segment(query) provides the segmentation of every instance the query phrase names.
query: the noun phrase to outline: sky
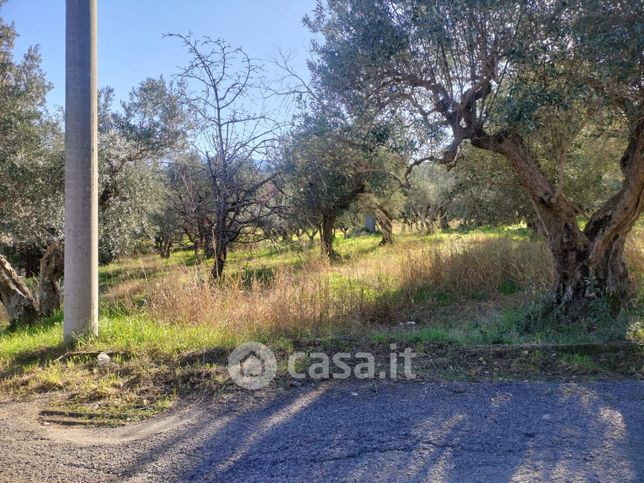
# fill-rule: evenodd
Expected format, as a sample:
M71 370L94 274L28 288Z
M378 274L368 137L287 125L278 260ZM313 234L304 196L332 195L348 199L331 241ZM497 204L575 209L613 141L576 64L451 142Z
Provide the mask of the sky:
M295 54L293 65L306 78L306 61L311 35L302 24L302 17L314 8L316 0L98 0L98 68L99 86L112 86L117 99L126 99L130 89L146 78L163 75L170 80L189 59L178 39L162 38L165 33L189 33L224 39L234 47L242 47L252 58L269 59L280 49ZM0 10L0 15L8 22L14 22L19 37L16 43L15 54L21 56L30 45L39 44L41 52L43 70L54 87L47 97L50 109L64 105L64 64L65 0L9 0Z

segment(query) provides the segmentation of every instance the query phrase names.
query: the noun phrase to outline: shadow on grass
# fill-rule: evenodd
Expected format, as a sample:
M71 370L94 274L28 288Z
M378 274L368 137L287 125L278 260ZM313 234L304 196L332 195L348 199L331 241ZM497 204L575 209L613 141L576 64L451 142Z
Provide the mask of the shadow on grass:
M242 280L245 287L249 288L255 283L267 284L272 283L275 277L275 272L273 268L267 267L261 267L252 269L248 267L244 267L241 274Z
M119 268L114 268L107 270L99 271L99 289L104 290L127 281L141 279L158 273L164 270L160 269L154 269L150 267L134 267L123 267Z
M352 259L356 257L359 257L367 255L376 251L380 248L379 242L379 238L371 237L369 238L374 238L374 244L372 245L360 247L356 249L352 249L345 255L341 254L338 261L342 262L343 261L347 261Z
M70 345L62 342L54 346L43 347L19 352L13 357L9 366L0 372L0 380L6 379L17 375L23 372L25 368L30 367L35 365L44 366L66 353L69 349Z
M63 314L60 310L56 314L30 326L17 328L11 327L6 329L0 333L0 349L5 340L13 339L14 341L24 339L25 342L24 347L20 347L20 342L14 342L17 347L12 350L6 350L7 354L5 356L10 362L0 373L0 380L8 378L20 373L27 367L35 365L44 366L60 357L73 347L73 343L67 343L63 342L61 333L60 341L52 345L47 343L44 339L42 344L36 345L32 345L32 339L49 331L54 331L56 326L62 325L63 321Z
M187 267L193 267L205 263L209 260L205 255L201 254L192 254L187 257L181 260L180 264Z

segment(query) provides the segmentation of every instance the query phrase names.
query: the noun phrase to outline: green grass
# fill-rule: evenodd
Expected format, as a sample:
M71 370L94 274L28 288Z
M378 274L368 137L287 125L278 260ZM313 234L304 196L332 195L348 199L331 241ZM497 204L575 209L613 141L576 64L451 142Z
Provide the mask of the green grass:
M308 276L302 271L313 266L322 271L330 299L331 323L328 328L314 324L284 330L272 327L241 331L221 320L174 324L148 310L147 290L175 276L180 268L191 270L205 281L212 264L190 251L175 251L168 260L152 254L100 267L101 301L100 336L80 339L71 346L62 343L62 317L60 313L34 326L10 331L0 325L0 392L10 396L55 392L65 395L67 403L79 405L100 404L109 412L119 408L134 416L166 408L172 395L197 385L226 386L225 361L227 352L247 339L259 340L282 352L304 345L315 345L330 351L398 343L424 349L432 345L460 347L496 344L587 343L629 339L644 341L643 315L644 287L630 310L616 315L600 304L588 316L567 324L538 315L542 293L530 283L530 276L510 265L508 275L497 276L492 284L484 277L472 286L471 259L461 260L463 273L451 273L448 265L425 280L396 278L396 270L406 262L415 270L414 263L404 258L429 248L443 250L457 262L464 256L490 256L488 242L508 240L515 255L535 243L524 226L498 228L485 227L465 232L456 230L431 235L399 234L394 247L379 247L380 236L338 237L334 242L340 258L329 264L315 265L319 249L316 244L263 244L230 253L224 285L241 279L240 292L235 296L241 303L246 293L256 289L260 302L264 290L269 291L279 274L288 269L296 276ZM333 302L341 294L340 300L357 300L362 305L352 312L356 320L344 320L348 312L334 311ZM596 361L572 356L562 362L573 370L595 371ZM97 370L96 354L103 351L113 354L114 368L105 374ZM513 253L502 253L498 259L493 257L482 269L495 270L487 265L501 262ZM454 251L453 246L471 246L473 252ZM534 360L535 372L542 365Z
M401 329L376 328L374 337L387 332L389 340L401 337L418 337L427 342L455 341L464 344L542 342L572 342L615 339L629 330L632 337L642 338L641 323L627 328L617 321L602 331L598 321L586 321L588 327L556 327L552 330L546 325L526 329L521 327L531 309L530 304L522 304L523 289L516 280L506 279L490 293L458 294L438 291L430 286L420 286L414 292L410 302L413 309L408 315L418 326ZM99 338L79 341L79 345L86 350L117 350L170 353L213 347L231 347L240 341L209 326L191 326L163 324L139 313L129 313L106 301L102 305L101 334ZM377 260L386 251L404 251L419 244L441 244L448 240L478 237L506 237L517 240L529 239L530 233L524 226L484 227L463 233L456 230L430 235L409 234L399 235L397 246L390 248L379 248L380 235L343 238L340 233L334 244L342 259L335 264L338 269L330 274L330 288L336 291L360 291L368 303L390 305L403 297L400 287L392 286L386 277L366 283L358 283L343 272L341 267L350 267L357 262L366 263ZM253 279L269 283L279 267L301 267L304 260L317 256L318 246L308 247L305 242L302 246L265 244L250 250L232 251L226 271L229 278L239 273L248 284ZM179 266L194 266L196 259L192 251L176 251L166 260L154 255L121 261L100 268L100 282L104 291L128 282L163 277ZM60 315L35 327L0 334L0 367L11 363L15 355L42 352L59 346L62 332ZM478 303L494 299L494 308L481 315ZM204 260L198 265L206 274L210 267L210 262ZM418 328L429 321L425 309L432 311L431 326Z
M12 331L6 330L0 334L0 369L7 366L21 361L35 358L40 355L47 356L48 351L55 353L63 347L62 342L62 314L57 314L35 326L20 328Z
M197 351L213 347L228 348L234 347L240 341L205 326L174 326L160 323L139 315L123 315L117 316L102 316L100 320L100 336L82 338L69 346L62 343L63 330L61 316L55 316L34 327L21 328L10 332L6 332L0 335L0 371L17 370L22 364L37 361L47 362L70 351L83 352L112 352L151 357L175 357L188 351Z
M569 367L574 370L579 370L589 372L595 371L599 369L598 365L595 362L589 355L585 354L575 353L570 354L566 354L562 355L562 360L563 364Z
M231 349L241 341L206 326L174 326L160 323L139 315L102 316L100 320L100 336L79 339L73 344L62 344L62 321L60 315L49 319L37 326L0 334L0 386L5 397L14 397L62 390L68 397L52 400L52 407L96 414L101 424L111 424L125 417L134 420L167 408L181 381L183 362L192 354L218 349ZM98 371L97 356L101 351L110 354L115 367L106 372ZM221 361L216 367L223 367Z

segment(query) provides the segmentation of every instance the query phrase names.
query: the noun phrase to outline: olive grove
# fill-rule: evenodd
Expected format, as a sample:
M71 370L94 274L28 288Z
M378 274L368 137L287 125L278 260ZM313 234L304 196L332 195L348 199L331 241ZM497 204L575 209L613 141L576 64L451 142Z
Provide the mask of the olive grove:
M419 140L419 150L409 167L429 162L451 166L462 162L460 154L465 144L499 155L509 164L518 184L527 195L548 240L557 275L553 298L558 306L575 308L600 293L624 301L630 291L623 253L626 237L644 207L644 108L641 85L641 13L637 2L535 2L522 0L494 1L330 0L307 19L309 26L324 39L314 47L318 58L313 70L320 84L342 98L349 111L377 105L383 116L393 111L405 113L411 134ZM580 165L593 159L589 150L583 160L579 146L588 130L596 131L594 137L609 136L608 130L619 133L621 149L611 162L621 170L622 184L593 211L584 229L576 222L581 209L566 194L565 171L573 162ZM546 164L555 165L555 176L549 175Z

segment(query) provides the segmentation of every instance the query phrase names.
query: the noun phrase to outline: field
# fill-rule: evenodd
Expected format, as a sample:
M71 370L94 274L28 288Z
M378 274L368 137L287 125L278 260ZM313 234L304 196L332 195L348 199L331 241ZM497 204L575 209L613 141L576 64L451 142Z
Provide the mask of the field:
M517 378L557 375L601 376L602 371L636 374L640 369L642 352L608 363L605 354L598 358L581 350L586 344L630 340L643 341L644 230L635 230L629 242L627 257L638 294L632 307L615 314L601 300L588 316L573 323L540 312L552 280L549 254L543 242L533 238L523 226L430 234L398 233L395 245L379 247L379 235L335 239L341 258L331 263L318 256L319 246L296 241L291 244L262 244L231 253L226 279L214 285L207 280L211 262L188 251L175 251L168 260L151 254L101 267L100 277L102 299L100 337L78 340L73 347L62 345L62 318L59 314L34 327L0 333L0 386L5 396L53 393L53 403L125 418L135 418L167 407L177 393L205 390L217 392L231 389L224 365L229 351L243 341L256 340L267 344L280 354L304 347L352 351L368 348L374 353L385 352L391 342L437 357L425 367L428 378ZM488 348L508 347L503 353L517 352L521 357L496 357L493 371L480 366ZM546 349L556 343L577 348L552 360ZM113 357L108 369L97 369L96 356L105 351Z

